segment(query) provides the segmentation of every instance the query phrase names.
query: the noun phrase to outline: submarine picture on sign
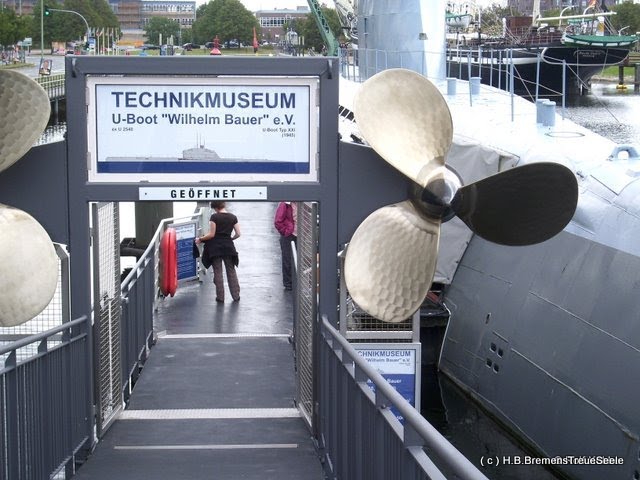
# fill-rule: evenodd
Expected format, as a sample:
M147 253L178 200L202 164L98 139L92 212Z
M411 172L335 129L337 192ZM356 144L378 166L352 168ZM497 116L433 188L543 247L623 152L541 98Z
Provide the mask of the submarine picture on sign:
M138 161L142 162L153 161L176 161L180 162L184 161L203 162L230 162L273 161L275 160L263 159L226 158L222 158L215 150L208 148L202 143L198 142L196 146L182 151L182 156L174 158L172 157L108 157L106 161Z
M96 166L90 170L90 179L163 181L172 180L171 175L180 175L181 180L189 181L188 175L201 182L203 174L215 174L215 180L220 181L220 174L228 174L248 180L265 180L280 178L284 174L301 181L317 179L317 131L316 80L311 79L186 77L170 78L124 77L102 77L93 79L89 91L90 122L88 126L90 158Z

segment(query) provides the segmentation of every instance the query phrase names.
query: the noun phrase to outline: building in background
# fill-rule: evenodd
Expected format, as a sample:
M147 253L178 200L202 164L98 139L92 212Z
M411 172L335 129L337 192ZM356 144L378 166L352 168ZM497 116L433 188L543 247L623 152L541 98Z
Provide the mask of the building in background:
M196 16L196 0L108 0L110 6L120 23L120 28L123 33L123 37L119 43L123 45L141 45L145 43L144 30L145 25L154 17L161 17L175 20L180 24L181 29L190 28L195 20ZM0 0L1 8L9 8L13 10L19 15L33 15L34 5L42 0ZM95 26L89 24L90 28Z
M296 19L303 19L310 14L310 10L308 6L300 6L295 9L285 9L263 10L259 10L254 13L258 21L261 28L261 41L268 41L274 43L278 43L283 40L285 36L284 25Z
M132 45L139 46L145 43L144 28L152 18L157 17L167 18L177 21L182 29L191 28L196 17L196 0L111 0L109 4L119 20L123 36L120 41L120 45ZM174 39L174 44L180 44L181 39Z
M141 0L124 0L117 2L110 2L110 6L114 12L120 23L120 28L123 30L140 30L141 26Z

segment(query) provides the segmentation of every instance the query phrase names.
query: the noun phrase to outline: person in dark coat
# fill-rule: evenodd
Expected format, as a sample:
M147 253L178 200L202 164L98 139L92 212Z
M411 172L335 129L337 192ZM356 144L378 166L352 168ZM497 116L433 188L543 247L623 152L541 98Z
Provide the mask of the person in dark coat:
M209 233L196 239L196 243L204 243L204 247L201 260L206 270L211 266L213 267L213 280L216 290L216 301L220 303L224 302L225 288L224 290L223 264L226 272L228 285L233 301L236 302L240 300L240 288L236 271L239 261L239 257L233 242L241 236L238 220L234 214L227 212L225 202L219 201L211 201L211 207L215 212L211 215Z
M276 210L274 221L274 225L280 236L280 244L282 256L282 277L285 290L292 290L292 274L293 260L292 255L291 242L297 243L297 227L296 223L297 211L297 206L295 202L280 202Z

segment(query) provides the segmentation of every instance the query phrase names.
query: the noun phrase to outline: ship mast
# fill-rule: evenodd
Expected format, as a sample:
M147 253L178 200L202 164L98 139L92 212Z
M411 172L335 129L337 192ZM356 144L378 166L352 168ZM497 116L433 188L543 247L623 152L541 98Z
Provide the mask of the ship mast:
M540 16L540 0L534 0L533 4L532 19L532 25L536 26L535 25L536 21Z

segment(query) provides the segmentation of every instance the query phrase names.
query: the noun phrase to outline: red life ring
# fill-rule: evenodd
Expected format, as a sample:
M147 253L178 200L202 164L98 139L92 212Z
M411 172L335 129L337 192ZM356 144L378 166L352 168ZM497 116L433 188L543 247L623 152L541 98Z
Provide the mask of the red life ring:
M159 277L160 289L163 295L169 295L173 297L177 289L178 280L177 279L177 255L176 232L174 228L168 228L164 233L161 239L160 246L160 257L159 261L160 273Z

